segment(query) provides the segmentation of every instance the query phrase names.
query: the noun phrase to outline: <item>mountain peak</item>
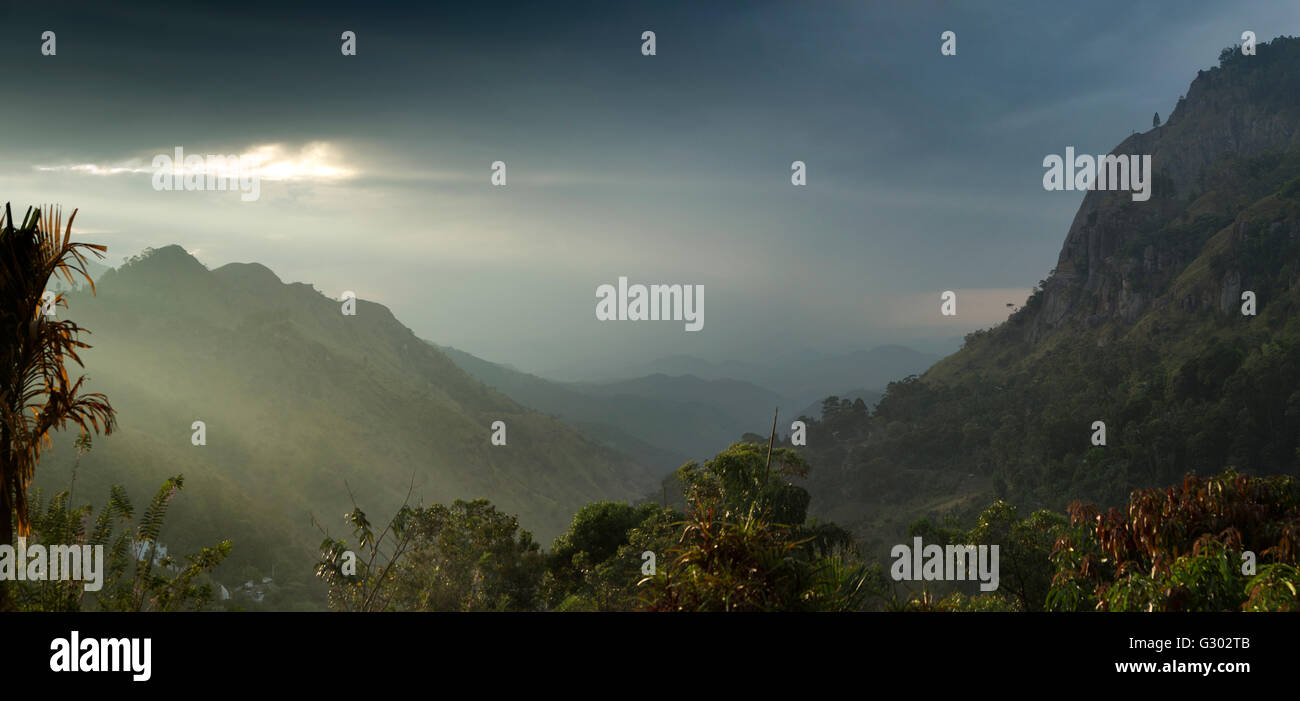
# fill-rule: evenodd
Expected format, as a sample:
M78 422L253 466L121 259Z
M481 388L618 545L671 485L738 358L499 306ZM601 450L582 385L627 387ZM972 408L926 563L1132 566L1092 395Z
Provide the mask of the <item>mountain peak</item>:
M232 262L215 269L212 273L225 281L248 286L263 287L273 285L282 285L283 281L269 268L259 263L244 263Z
M147 248L138 254L127 258L116 270L119 279L156 278L160 277L170 279L181 277L204 275L208 273L207 268L180 245L174 244L158 248Z
M142 263L147 262L154 265L165 264L177 264L188 265L184 261L198 262L185 248L178 244L171 244L157 248L146 248L139 254L127 260L132 263Z

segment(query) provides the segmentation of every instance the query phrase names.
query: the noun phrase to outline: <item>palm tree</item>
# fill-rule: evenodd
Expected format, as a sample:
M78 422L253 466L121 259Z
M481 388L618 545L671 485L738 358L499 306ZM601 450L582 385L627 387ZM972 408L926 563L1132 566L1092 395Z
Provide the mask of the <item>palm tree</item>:
M77 350L91 347L77 339L84 330L69 320L56 320L45 312L67 304L61 295L55 295L52 306L44 299L50 279L60 277L75 285L74 273L84 279L94 293L94 282L84 268L87 261L82 248L103 259L106 246L70 241L75 209L60 235L61 212L53 206L43 218L41 210L29 208L20 227L16 226L8 203L0 217L0 544L12 544L16 535L26 537L30 532L26 496L43 448L50 446L50 432L73 422L85 436L90 430L107 435L115 429L115 412L102 393L81 394L84 375L71 382L64 362L69 359L82 366ZM0 586L0 610L10 605L4 588Z

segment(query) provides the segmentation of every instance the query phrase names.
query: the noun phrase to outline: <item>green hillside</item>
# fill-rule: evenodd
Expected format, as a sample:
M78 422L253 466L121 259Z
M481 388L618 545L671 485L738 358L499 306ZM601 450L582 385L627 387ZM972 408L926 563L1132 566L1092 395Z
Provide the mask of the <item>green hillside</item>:
M101 278L98 295L72 294L66 314L92 333L85 339L95 347L84 354L91 390L106 393L118 412L120 432L96 440L93 452L79 462L76 499L102 502L111 484L122 483L134 494L150 494L168 475L185 474L186 486L161 538L175 550L187 551L229 537L235 550L217 577L239 577L248 568L309 579L322 535L311 524L312 515L334 530L351 506L348 489L377 516L397 509L413 482L412 501L431 503L484 497L519 517L522 525L544 540L560 534L577 508L593 500L631 498L655 489L656 481L643 467L551 417L528 410L460 370L444 354L418 338L381 305L357 300L355 317L342 315L341 306L304 283L284 284L268 269L258 264L232 264L210 271L175 245L150 252ZM52 492L70 485L74 435L63 434L41 466L36 484ZM507 444L491 445L491 423L507 422ZM206 446L191 445L193 421L206 423Z

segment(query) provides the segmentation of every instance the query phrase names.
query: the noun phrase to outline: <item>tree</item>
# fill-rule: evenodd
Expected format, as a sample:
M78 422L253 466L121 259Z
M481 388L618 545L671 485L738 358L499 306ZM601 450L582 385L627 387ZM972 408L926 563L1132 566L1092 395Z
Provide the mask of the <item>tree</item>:
M980 514L974 527L966 532L953 522L949 525L932 524L928 518L914 522L908 529L908 537L921 537L930 543L959 545L994 546L999 548L999 587L993 592L980 592L973 577L954 585L954 591L940 600L928 587L900 601L896 596L891 608L898 610L923 611L1042 611L1054 572L1050 557L1055 542L1068 525L1065 516L1041 509L1022 519L1016 507L998 499Z
M540 548L529 531L521 529L516 517L499 510L484 498L471 501L455 500L450 507L437 504L415 512L413 522L416 535L412 548L396 569L394 607L399 610L440 611L531 611L537 608L544 565Z
M594 502L583 507L576 513L568 530L556 538L547 557L547 573L544 583L548 605L554 609L571 610L575 609L628 610L635 605L635 585L641 577L642 552L665 553L676 534L670 525L684 519L682 515L653 503L632 506L622 502Z
M982 513L975 528L968 535L968 542L980 545L998 545L1000 549L1000 590L1005 598L1022 611L1042 611L1050 587L1053 573L1049 558L1056 541L1066 527L1066 517L1046 510L1035 511L1028 518L1020 519L1017 508L998 500Z
M1153 127L1160 127L1160 118L1158 112L1155 112L1153 119Z
M358 542L355 552L345 541L325 536L315 573L328 584L331 609L350 611L443 611L534 610L538 601L544 565L540 549L528 531L520 529L516 517L501 512L484 499L470 501L457 500L450 506L412 507L405 503L377 537L364 513L358 507L345 516Z
M61 214L57 207L43 216L41 210L29 208L20 226L16 226L8 204L0 218L0 544L13 544L15 535L26 536L30 530L26 496L43 448L50 443L50 432L72 423L84 432L111 433L115 426L115 412L103 394L83 394L84 375L71 381L65 363L69 359L81 365L77 350L91 347L78 339L82 330L73 321L52 319L45 311L58 306L67 306L61 294L55 296L52 305L45 299L48 284L57 276L74 285L78 275L94 290L94 283L85 269L87 249L102 259L106 246L70 241L75 210L60 235ZM0 584L0 610L12 607L5 587Z
M804 524L809 500L807 491L791 484L784 478L807 475L807 465L797 453L780 447L769 454L765 444L736 443L701 466L691 461L678 470L678 476L687 485L688 509L677 542L656 573L642 580L644 609L655 611L845 611L861 609L868 597L879 592L876 585L880 572L860 562L847 532L830 524Z

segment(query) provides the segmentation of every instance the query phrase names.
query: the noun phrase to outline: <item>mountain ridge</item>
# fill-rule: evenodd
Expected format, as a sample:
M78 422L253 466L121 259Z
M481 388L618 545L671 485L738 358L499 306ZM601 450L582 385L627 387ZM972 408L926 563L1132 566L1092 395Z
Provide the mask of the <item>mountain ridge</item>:
M657 475L560 421L532 411L481 384L402 324L384 305L357 299L355 316L343 316L340 304L302 283L285 284L264 265L234 263L210 271L177 245L152 250L103 275L96 295L72 292L65 315L90 331L91 348L83 353L90 391L104 392L118 411L119 432L96 440L94 451L81 459L76 481L78 498L103 499L109 483L124 483L134 493L149 493L170 474L186 474L186 504L173 512L169 529L173 547L188 549L230 536L234 540L233 567L255 566L265 571L281 559L308 574L318 541L311 519L341 529L337 516L352 508L350 492L373 518L385 518L397 508L414 479L414 499L437 502L487 497L545 540L562 532L578 507L600 499L633 499L656 488ZM75 459L71 436L59 434L36 480L45 490L67 487ZM507 423L507 445L491 445L492 421ZM207 445L191 445L192 421L205 421Z

